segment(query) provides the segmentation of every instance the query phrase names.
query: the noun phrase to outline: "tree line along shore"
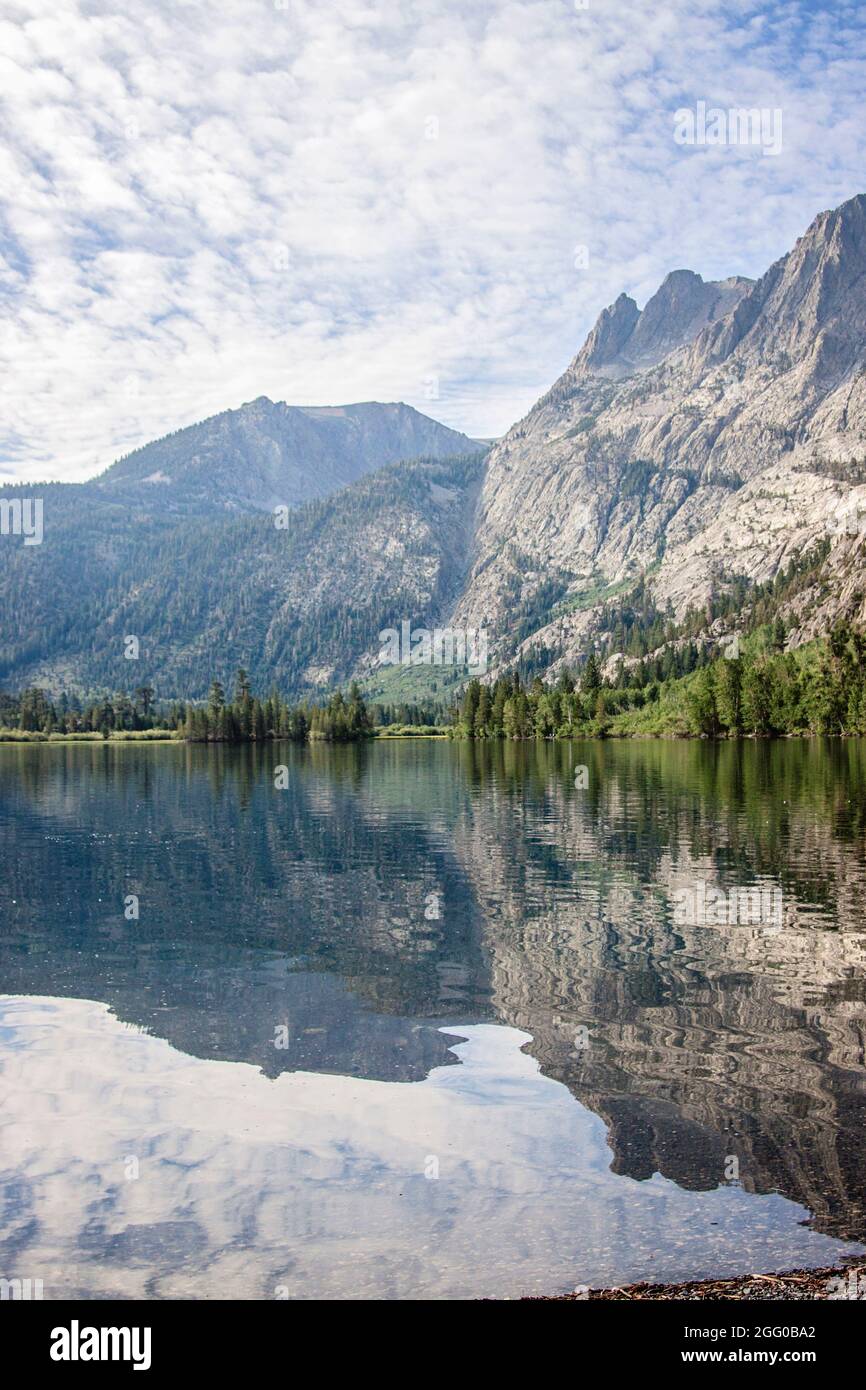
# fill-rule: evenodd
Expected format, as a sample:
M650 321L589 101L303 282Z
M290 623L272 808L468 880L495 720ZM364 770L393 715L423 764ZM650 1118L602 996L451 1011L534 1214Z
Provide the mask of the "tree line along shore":
M233 743L285 739L301 743L316 740L342 742L374 737L446 737L464 740L635 737L691 737L724 738L827 735L834 736L866 735L866 635L843 621L827 637L791 651L784 651L784 633L772 626L744 638L735 655L683 646L668 678L652 662L622 663L612 677L604 678L598 657L591 652L578 673L563 667L551 684L536 675L528 681L516 670L488 682L472 677L452 703L422 699L385 704L368 702L356 681L320 700L287 701L275 690L263 698L253 693L246 671L238 670L231 699L219 680L213 680L207 700L159 702L152 686L141 685L134 692L84 701L72 694L53 697L37 686L16 694L0 693L0 741L124 739Z

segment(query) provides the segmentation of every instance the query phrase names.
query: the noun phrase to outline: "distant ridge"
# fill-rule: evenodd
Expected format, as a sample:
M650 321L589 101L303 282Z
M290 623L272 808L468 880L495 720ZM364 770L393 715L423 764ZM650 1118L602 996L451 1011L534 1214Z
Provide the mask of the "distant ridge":
M97 486L130 495L156 493L164 506L190 512L269 510L279 505L293 506L335 492L381 466L416 457L440 458L477 451L477 443L402 403L369 402L332 406L291 406L262 396L235 409L228 410L142 447L113 465L95 481Z

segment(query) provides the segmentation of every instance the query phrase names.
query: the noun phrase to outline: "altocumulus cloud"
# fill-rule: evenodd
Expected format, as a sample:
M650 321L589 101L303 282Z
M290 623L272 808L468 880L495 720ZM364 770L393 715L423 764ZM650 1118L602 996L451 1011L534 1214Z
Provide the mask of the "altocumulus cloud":
M624 288L642 302L669 269L685 265L711 276L757 272L790 245L815 213L862 189L860 100L866 84L865 22L856 5L690 0L655 5L571 0L416 0L321 4L316 0L152 0L138 7L97 0L0 0L0 86L4 99L0 184L0 443L0 467L7 478L85 477L147 439L263 393L298 404L400 398L473 435L498 433L521 414L569 360L597 312ZM714 106L781 108L785 138L778 159L739 146L687 148L673 141L675 111L703 100Z

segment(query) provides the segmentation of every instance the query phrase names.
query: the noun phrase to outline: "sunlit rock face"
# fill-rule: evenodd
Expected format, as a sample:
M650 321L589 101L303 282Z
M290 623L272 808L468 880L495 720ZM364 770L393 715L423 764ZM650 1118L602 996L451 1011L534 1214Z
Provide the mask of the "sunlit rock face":
M714 581L734 572L757 582L772 577L816 538L830 534L844 542L843 512L866 516L866 490L857 471L866 450L866 290L866 196L862 195L818 216L793 249L754 283L739 279L707 284L686 270L671 274L641 314L625 294L603 313L586 343L557 383L492 450L478 515L474 566L456 615L467 624L488 614L507 651L509 613L531 600L543 581L556 580L565 598L594 583L617 583L649 571L659 607L670 601L678 618L705 600ZM540 625L536 641L572 659L585 650L594 615L583 610ZM846 606L833 584L835 607Z

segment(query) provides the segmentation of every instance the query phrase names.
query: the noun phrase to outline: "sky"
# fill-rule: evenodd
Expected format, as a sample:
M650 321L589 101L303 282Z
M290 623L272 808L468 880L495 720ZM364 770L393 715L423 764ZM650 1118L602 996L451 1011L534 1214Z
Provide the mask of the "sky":
M688 267L710 278L759 274L793 244L817 213L865 190L862 101L866 86L866 9L860 3L564 0L219 0L125 0L0 0L0 480L83 480L150 439L261 395L303 405L398 399L476 437L497 436L524 413L572 359L601 309L625 290L642 306L670 269ZM698 112L700 102L710 111L764 110L767 139L748 142L717 121L712 143L684 143L682 111Z

